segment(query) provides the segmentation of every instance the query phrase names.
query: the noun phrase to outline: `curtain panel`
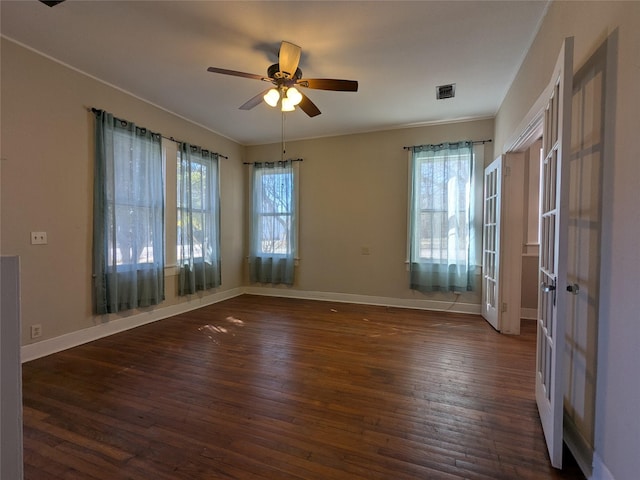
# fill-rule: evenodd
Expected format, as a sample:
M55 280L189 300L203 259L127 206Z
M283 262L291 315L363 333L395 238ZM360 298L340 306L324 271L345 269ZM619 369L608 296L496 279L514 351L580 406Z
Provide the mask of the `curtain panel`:
M411 155L411 181L409 225L409 244L410 288L422 292L445 291L476 291L476 254L478 249L475 223L481 218L477 211L476 190L478 186L474 178L473 146L471 141L413 147Z
M178 288L179 295L187 295L221 286L220 231L219 226L220 212L219 189L219 168L218 155L202 148L185 143L180 144L177 180L177 225L179 277Z
M164 300L164 192L163 186L161 136L100 110L95 110L95 135L93 256L94 310L96 314L105 314L154 305Z
M293 285L296 248L297 216L296 208L297 188L296 170L292 161L253 163L251 178L252 197L251 212L249 268L251 283L263 283Z

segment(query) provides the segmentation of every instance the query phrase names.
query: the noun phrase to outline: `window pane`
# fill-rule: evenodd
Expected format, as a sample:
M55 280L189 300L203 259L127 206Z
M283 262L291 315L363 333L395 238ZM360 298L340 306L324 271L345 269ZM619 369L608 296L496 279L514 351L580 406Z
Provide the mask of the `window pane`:
M292 186L293 178L291 173L267 171L265 170L257 177L256 192L258 196L258 202L255 214L259 217L257 223L259 231L258 244L260 252L264 254L290 254L292 249L291 243L292 225L291 217L292 213Z
M206 170L202 164L197 162L191 162L191 186L192 208L195 209L203 209L206 205L206 191L205 187L206 177Z
M265 214L282 213L290 213L291 209L292 179L290 174L284 173L271 173L265 174L263 173L261 177L261 213Z
M260 240L261 250L263 253L282 254L290 253L291 215L262 215L260 221Z
M206 234L208 222L213 221L210 213L201 211L192 211L191 216L191 228L184 227L190 225L187 219L188 211L182 208L177 210L178 226L177 224L178 232L177 238L180 239L177 248L177 257L179 261L190 257L190 249L193 245L193 254L194 258L202 258L205 246L212 240Z
M467 257L469 241L469 210L470 166L471 158L469 154L459 155L450 152L446 155L439 155L416 159L415 167L415 184L417 188L416 205L416 221L415 236L413 240L413 250L417 259L436 262L452 260L455 264L459 259Z

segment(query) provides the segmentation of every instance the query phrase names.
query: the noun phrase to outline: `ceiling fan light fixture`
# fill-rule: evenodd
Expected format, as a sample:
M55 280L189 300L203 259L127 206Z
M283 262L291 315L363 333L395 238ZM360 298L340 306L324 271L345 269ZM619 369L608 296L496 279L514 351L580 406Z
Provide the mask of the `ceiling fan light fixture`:
M286 94L286 98L288 98L294 106L299 104L301 102L302 98L302 94L294 87L290 87L289 89L288 87Z
M266 103L272 107L276 107L280 98L280 94L277 89L273 88L272 88L263 97Z
M281 111L283 112L287 112L294 111L295 107L291 99L286 96L282 98L281 105Z
M315 117L321 113L317 106L304 94L296 87L333 91L358 92L358 82L353 80L333 79L329 78L315 79L304 78L299 65L301 57L301 47L282 40L277 62L268 67L266 77L250 73L216 67L207 67L208 72L252 79L271 83L275 87L259 93L240 106L240 110L249 110L260 104L262 99L272 107L277 108L279 103L283 112L295 110L295 106L299 105L301 110L309 117Z

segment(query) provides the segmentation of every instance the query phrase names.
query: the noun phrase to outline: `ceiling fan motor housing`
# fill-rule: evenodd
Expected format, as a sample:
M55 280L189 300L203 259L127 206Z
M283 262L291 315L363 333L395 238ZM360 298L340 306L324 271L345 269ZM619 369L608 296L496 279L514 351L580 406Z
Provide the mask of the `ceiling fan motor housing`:
M292 76L289 72L281 72L280 69L279 62L270 66L267 71L268 77L274 79L285 79L292 80L296 81L302 78L302 71L297 67L295 72Z

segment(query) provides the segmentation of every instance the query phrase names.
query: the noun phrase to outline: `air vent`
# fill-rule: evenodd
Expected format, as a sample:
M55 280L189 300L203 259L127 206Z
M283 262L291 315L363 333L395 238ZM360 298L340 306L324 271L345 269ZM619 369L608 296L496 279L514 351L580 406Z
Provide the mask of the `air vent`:
M443 99L452 98L455 96L455 84L450 84L446 85L436 86L436 98L439 100Z

